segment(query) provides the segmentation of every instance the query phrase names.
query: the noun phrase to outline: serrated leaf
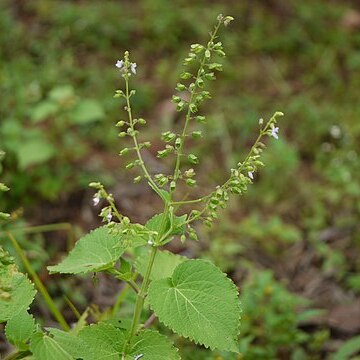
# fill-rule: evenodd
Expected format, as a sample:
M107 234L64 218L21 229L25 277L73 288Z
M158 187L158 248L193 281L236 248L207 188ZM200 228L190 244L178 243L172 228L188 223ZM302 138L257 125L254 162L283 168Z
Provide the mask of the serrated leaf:
M145 330L134 336L133 340L132 340L130 353L126 355L126 360L133 360L137 356L142 354L144 356L140 359L163 360L179 360L181 359L178 353L178 351L168 339L168 338L155 331Z
M11 318L7 323L5 329L5 333L8 341L19 348L22 348L27 340L30 338L35 329L35 321L33 317L27 311L23 310Z
M36 360L74 360L74 357L68 352L56 341L51 337L40 332L33 334L31 339L30 348Z
M83 340L78 337L75 332L71 331L72 332L67 332L54 328L47 328L54 341L65 351L75 359L82 359L84 354L86 354L87 351L90 352L90 350L83 341Z
M80 340L86 345L86 351L83 352L81 356L84 360L96 360L100 359L113 360L119 360L126 341L126 332L111 325L104 323L99 323L86 327L80 331L79 336Z
M27 277L27 276L19 272L13 262L13 260L0 246L0 256L1 254L0 263L0 323L7 321L22 311L26 311L34 299L36 292L34 286Z
M125 348L128 336L127 332L109 323L102 323L104 322L88 326L81 330L78 337L66 332L56 329L49 330L54 337L54 341L75 358L80 358L83 360L96 360L100 359L113 360L119 360ZM133 360L138 355L143 355L142 359L161 360L180 360L177 350L169 340L164 336L155 331L145 330L134 336L130 344L128 352L124 360Z
M60 264L53 266L49 266L48 269L52 274L57 272L61 273L76 274L100 271L112 266L120 257L125 252L125 247L119 245L119 237L113 234L110 234L107 227L103 226L92 231L77 241L74 248L64 260Z
M239 331L240 311L240 306L237 289L233 282L219 269L211 263L203 260L187 260L176 267L171 278L156 280L151 282L148 291L148 301L160 321L177 333L207 347L230 351L238 352L237 339Z
M151 231L158 234L161 233L161 235L165 234L170 228L171 224L169 217L165 219L163 213L156 215L149 219L145 225L146 228ZM186 215L178 216L174 215L172 219L172 225L173 229L169 235L169 237L174 235L178 235L183 233L185 229L184 222L186 219Z
M153 268L150 277L151 280L156 280L171 277L173 273L175 268L181 263L187 260L187 258L179 255L176 255L170 252L165 250L166 251L158 251L155 258ZM144 277L149 260L149 252L146 252L138 257L136 260L136 267L138 272Z

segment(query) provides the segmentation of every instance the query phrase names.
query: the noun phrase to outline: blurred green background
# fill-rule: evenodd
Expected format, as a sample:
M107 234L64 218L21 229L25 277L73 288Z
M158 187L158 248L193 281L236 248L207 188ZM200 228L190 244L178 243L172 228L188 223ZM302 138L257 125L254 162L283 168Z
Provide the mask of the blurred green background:
M134 79L137 93L134 99L134 112L148 120L148 125L141 137L154 143L145 156L154 171L163 171L164 164L156 160L156 151L161 147L159 131L181 121L170 100L190 44L207 41L207 34L219 13L234 16L236 20L220 36L227 54L224 67L212 89L213 99L203 111L208 115L208 124L204 127L205 141L194 147L202 160L197 170L199 177L199 193L226 179L229 168L243 158L256 135L259 117L266 119L276 110L286 113L280 124L280 140L270 142L264 156L266 165L245 197L235 200L223 214L223 220L211 230L200 228L200 242L185 247L179 243L173 245L172 251L211 259L232 277L240 287L243 306L242 334L240 340L241 359L355 359L360 347L360 102L360 5L358 1L334 0L262 0L224 1L154 0L120 1L0 0L0 146L7 154L3 164L2 181L11 186L11 192L0 195L1 210L11 211L15 220L5 228L68 222L85 231L98 225L96 209L91 209L92 192L86 188L90 181L103 181L116 196L120 208L136 221L144 221L160 208L145 186L135 186L117 154L123 145L114 125L122 116L121 104L113 96L114 90L121 87L121 79L114 65L127 49L138 66L138 73ZM87 288L86 295L72 291L70 280L50 280L43 269L45 264L58 259L64 247L64 240L59 234L37 235L32 237L21 235L19 239L61 305L63 294L75 293L72 300L81 308L89 301L104 299ZM195 349L186 341L182 346L184 359L236 359L232 356Z

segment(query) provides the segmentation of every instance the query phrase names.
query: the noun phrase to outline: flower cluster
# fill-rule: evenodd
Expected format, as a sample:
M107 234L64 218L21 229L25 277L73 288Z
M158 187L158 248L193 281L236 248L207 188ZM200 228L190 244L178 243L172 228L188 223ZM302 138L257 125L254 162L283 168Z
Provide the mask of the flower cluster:
M238 163L236 168L231 169L231 176L222 186L218 186L214 192L208 198L206 210L207 217L203 217L205 225L211 226L213 220L217 218L217 212L218 208L225 208L231 194L241 195L246 192L249 184L251 184L254 179L254 175L258 170L258 168L264 166L263 162L260 160L261 154L265 148L265 144L261 140L264 135L267 135L278 139L278 135L279 129L276 125L278 117L284 114L280 112L276 112L263 128L263 119L259 119L259 125L261 126L259 135L249 152L244 161Z
M128 76L131 76L131 73L135 75L136 74L137 64L129 61L129 54L127 51L125 54L124 60L117 60L117 61L115 65L120 71Z

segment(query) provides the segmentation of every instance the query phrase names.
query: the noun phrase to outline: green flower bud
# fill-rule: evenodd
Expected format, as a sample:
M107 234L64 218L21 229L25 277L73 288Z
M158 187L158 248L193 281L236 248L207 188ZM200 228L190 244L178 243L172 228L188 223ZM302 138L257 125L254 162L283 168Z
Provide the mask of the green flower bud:
M186 86L185 85L181 83L177 83L176 88L177 91L182 91L186 90Z
M120 157L121 156L126 155L129 151L129 149L127 148L125 148L123 149L119 152Z
M189 154L188 156L188 160L192 163L194 164L198 164L199 162L198 158L197 156L193 154Z
M118 122L117 122L116 126L119 127L121 127L125 125L127 123L125 121L121 120Z
M180 76L180 78L186 80L191 78L192 77L194 76L190 73L188 72L183 72Z
M0 183L0 191L5 192L10 190L10 188L5 185L6 184Z
M186 180L186 184L191 187L195 186L196 184L196 180L192 179L190 179L190 178Z
M202 137L202 132L200 131L194 131L192 132L192 136L194 139L198 139Z

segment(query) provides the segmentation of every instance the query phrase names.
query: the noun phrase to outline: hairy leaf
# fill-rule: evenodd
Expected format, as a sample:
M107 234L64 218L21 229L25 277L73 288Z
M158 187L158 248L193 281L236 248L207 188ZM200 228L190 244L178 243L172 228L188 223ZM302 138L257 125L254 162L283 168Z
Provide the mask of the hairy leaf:
M56 341L51 337L40 332L33 334L31 341L30 348L36 360L74 360L74 357L67 351Z
M173 273L175 268L181 263L187 260L187 258L179 255L176 255L168 251L158 251L155 258L153 268L150 277L151 280L156 280L171 277ZM149 251L139 256L136 260L136 267L138 272L144 277L146 270L149 260Z
M124 252L126 248L119 246L119 238L108 231L107 227L103 226L96 229L78 240L74 248L64 260L58 265L48 267L50 273L69 273L76 274L100 271L112 266L120 257Z
M54 336L54 341L75 358L80 358L84 360L96 360L100 359L113 360L119 360L125 348L127 340L128 333L108 323L99 323L88 326L81 330L77 338L74 334L55 329L50 329L51 334ZM134 336L131 342L125 358L127 360L132 360L139 355L144 355L141 359L162 360L180 360L177 350L167 338L155 331L145 330Z
M180 360L180 355L179 357L178 351L173 345L166 337L155 331L145 330L134 336L133 340L131 344L131 348L130 353L126 355L126 360L133 360L137 356L142 354L144 356L140 359L163 360Z
M11 343L21 349L25 343L31 336L35 329L35 321L33 317L27 311L23 310L11 318L7 323L5 330L6 336L10 343Z
M22 311L26 311L34 299L36 292L35 288L26 275L20 273L14 263L13 259L0 246L0 323L8 320Z
M84 354L86 355L87 352L91 353L91 350L87 346L83 340L78 337L76 333L72 330L71 332L67 332L54 328L48 328L49 334L52 335L53 339L61 348L75 359L85 359Z
M170 222L170 218L164 218L164 214L163 213L153 216L144 226L149 230L153 231L155 234L154 238L158 234L164 235L169 229L172 224L172 231L167 235L170 237L174 235L178 235L184 233L185 228L184 223L186 219L186 215L178 216L173 216Z
M237 339L239 331L240 309L237 288L231 280L215 266L209 262L202 260L188 260L177 266L171 278L151 281L148 293L148 301L160 321L177 333L207 347L230 351L237 352Z
M119 360L126 341L126 333L122 330L117 328L112 325L104 323L100 323L88 326L79 332L79 338L86 346L84 351L81 356L84 360L96 360L100 359L113 360Z

